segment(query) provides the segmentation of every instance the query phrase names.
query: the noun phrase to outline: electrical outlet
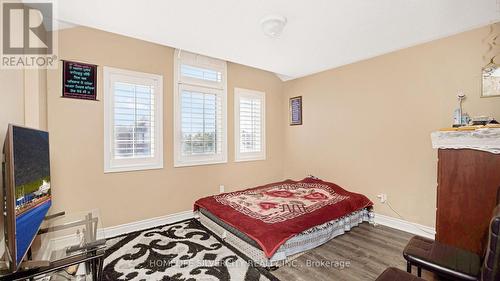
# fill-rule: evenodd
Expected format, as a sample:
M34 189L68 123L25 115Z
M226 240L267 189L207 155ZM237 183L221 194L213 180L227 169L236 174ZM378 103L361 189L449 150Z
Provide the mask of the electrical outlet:
M377 195L377 197L380 201L380 203L384 204L387 200L387 194L382 193L382 194Z
M224 193L225 191L225 186L224 185L220 185L219 188L219 193Z

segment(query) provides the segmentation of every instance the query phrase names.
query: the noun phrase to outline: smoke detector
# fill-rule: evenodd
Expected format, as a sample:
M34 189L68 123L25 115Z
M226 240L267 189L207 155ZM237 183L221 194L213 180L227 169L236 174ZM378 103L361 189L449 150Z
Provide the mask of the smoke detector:
M261 20L261 24L263 32L268 36L274 38L278 37L281 35L284 28L287 22L287 21L286 17L278 15L270 15L265 17Z

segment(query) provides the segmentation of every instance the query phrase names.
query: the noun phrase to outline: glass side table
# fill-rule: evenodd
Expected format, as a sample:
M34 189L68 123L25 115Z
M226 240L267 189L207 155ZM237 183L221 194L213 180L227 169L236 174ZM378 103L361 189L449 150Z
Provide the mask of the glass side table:
M99 214L97 210L68 214L60 213L47 216L42 224L37 236L19 270L14 273L0 270L0 280L66 280L70 279L87 280L101 280L102 269L106 247L105 236Z

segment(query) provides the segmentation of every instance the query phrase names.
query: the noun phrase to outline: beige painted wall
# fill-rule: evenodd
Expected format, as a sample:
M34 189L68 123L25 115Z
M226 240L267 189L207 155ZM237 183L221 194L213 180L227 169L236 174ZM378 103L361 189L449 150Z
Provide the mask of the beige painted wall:
M431 148L429 133L452 122L452 112L456 105L455 95L460 88L469 95L464 107L471 115L486 114L500 119L500 98L479 99L480 85L480 70L484 63L481 56L487 49L482 41L487 35L489 29L483 28L303 78L283 83L271 73L232 63L228 63L228 164L180 168L173 168L172 108L173 49L118 35L85 28L61 30L59 40L59 58L159 74L164 76L164 152L165 168L160 170L110 174L103 174L103 131L102 68L99 68L99 102L61 99L61 70L42 71L32 84L27 83L24 71L0 71L0 85L2 89L0 97L0 139L3 139L7 122L23 123L25 119L25 95L23 87L39 85L39 122L42 129L47 122L51 134L54 205L53 212L58 210L75 211L100 208L105 227L187 210L197 198L218 192L218 184L225 184L227 191L291 177L297 179L312 174L337 183L351 190L367 194L374 202L378 193L388 193L391 204L408 220L432 226L435 218L436 154ZM233 87L239 87L265 91L267 95L267 161L234 163L233 120ZM302 95L304 99L304 126L288 127L288 97ZM391 216L397 216L385 206L377 204L376 211ZM48 97L44 97L45 77Z
M32 69L28 70L18 69L0 69L0 152L3 148L5 134L9 123L37 128L46 128L46 101L45 85L46 81L45 70ZM22 34L22 26L17 24L12 27L20 34ZM17 0L11 2L22 2Z
M285 148L284 169L285 177L300 178L309 173L334 182L351 190L363 193L375 202L378 193L387 193L390 204L408 220L434 227L435 218L437 153L431 148L430 133L435 129L452 125L452 112L457 107L456 94L461 89L468 95L463 108L471 115L491 115L500 120L500 98L480 98L481 69L485 64L482 58L488 47L481 41L488 36L488 28L483 28L374 58L285 83L284 92L286 98L303 95L304 126L285 126ZM388 207L376 203L375 212L397 217ZM284 118L288 118L288 101L284 102Z
M0 69L0 142L0 151L2 151L6 132L9 123L24 125L24 71L22 70Z
M48 102L48 128L51 135L52 178L54 202L53 212L60 210L75 211L99 208L103 219L104 226L111 226L164 215L191 209L194 201L203 196L218 193L220 184L224 184L227 191L282 179L283 165L282 137L283 129L282 83L274 74L252 68L230 63L228 65L228 140L229 164L179 168L173 168L173 51L174 49L118 35L87 28L75 28L61 31L59 35L59 54L61 59L81 61L99 65L98 92L98 102L59 98L61 94L61 70L52 70L47 72ZM102 65L164 75L164 169L136 172L103 174L103 122ZM233 93L234 87L248 88L266 92L267 114L267 161L234 163L233 124Z

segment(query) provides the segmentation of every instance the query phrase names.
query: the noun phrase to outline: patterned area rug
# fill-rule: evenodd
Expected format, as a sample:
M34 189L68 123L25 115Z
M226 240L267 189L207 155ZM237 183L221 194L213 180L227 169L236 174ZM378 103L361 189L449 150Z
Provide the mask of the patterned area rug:
M179 281L211 280L266 281L278 280L265 269L252 267L244 259L233 252L228 246L213 235L196 220L193 219L148 230L133 233L109 240L103 271L103 280L146 280Z

